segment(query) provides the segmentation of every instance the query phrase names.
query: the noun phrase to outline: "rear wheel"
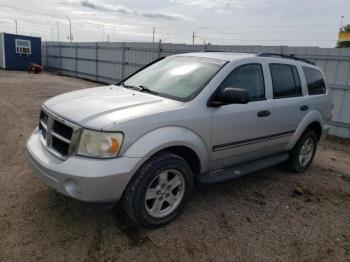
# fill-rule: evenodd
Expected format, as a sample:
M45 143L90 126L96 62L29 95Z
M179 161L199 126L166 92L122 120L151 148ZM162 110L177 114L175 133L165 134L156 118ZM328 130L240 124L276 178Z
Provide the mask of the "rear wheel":
M313 160L314 156L316 152L318 139L316 133L312 130L307 130L302 136L294 147L291 153L290 157L288 161L288 166L291 170L299 173L305 171L311 164Z
M161 226L173 220L183 209L189 200L192 193L193 185L193 177L191 169L187 162L182 158L172 153L164 152L153 157L149 160L139 169L134 178L128 186L122 200L123 207L127 214L139 225L148 228L152 228Z

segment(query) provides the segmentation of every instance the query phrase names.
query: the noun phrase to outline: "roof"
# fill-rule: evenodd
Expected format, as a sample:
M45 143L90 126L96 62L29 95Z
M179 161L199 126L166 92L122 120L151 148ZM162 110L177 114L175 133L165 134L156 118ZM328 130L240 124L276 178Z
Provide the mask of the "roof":
M0 34L9 35L19 37L35 38L41 39L41 37L39 36L35 36L27 35L17 34L4 32L0 32Z
M231 62L237 60L247 58L254 58L269 59L269 61L282 62L286 62L286 60L289 60L289 62L296 63L306 64L309 66L315 66L315 63L311 61L292 55L287 55L272 53L267 53L265 52L257 54L253 53L236 53L221 51L223 52L210 52L204 51L206 52L201 52L181 54L181 56L190 56L206 58L213 59L217 59Z
M257 54L249 53L240 53L220 52L197 52L195 53L189 53L181 54L181 56L191 56L207 58L223 60L228 61L233 61L239 59L251 57L255 57L256 55Z

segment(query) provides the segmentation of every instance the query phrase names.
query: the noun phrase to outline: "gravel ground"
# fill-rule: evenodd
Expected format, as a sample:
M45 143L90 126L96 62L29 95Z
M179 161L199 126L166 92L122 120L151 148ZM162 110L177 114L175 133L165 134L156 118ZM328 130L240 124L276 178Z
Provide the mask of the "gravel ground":
M64 92L98 85L91 82L49 74L31 75L23 72L7 71L0 71L0 254L0 261L155 261L189 261L193 260L212 261L350 261L350 141L328 138L319 147L314 163L308 171L302 174L296 174L286 171L281 167L272 168L225 183L206 186L197 185L192 200L183 213L176 221L163 228L155 230L145 230L135 227L118 208L106 210L94 205L80 202L61 195L48 188L32 175L25 161L25 141L36 126L40 106L44 100Z

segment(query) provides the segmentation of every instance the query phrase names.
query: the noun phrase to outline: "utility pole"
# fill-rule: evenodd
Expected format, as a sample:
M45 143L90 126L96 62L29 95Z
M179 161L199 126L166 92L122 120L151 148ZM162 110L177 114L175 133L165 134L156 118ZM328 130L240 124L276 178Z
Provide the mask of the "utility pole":
M340 29L338 30L341 31L343 26L343 22L344 16L343 14L341 17Z
M14 20L15 24L16 35L17 33L18 35L17 24L17 20Z
M56 22L57 26L57 41L59 41L59 21Z
M107 34L107 42L111 41L109 39L109 34Z
M51 26L51 41L54 41L53 36L54 38L53 34L54 36L53 29Z
M72 42L72 38L71 25L71 20L68 16L64 16L68 19L69 23L69 38L70 42Z
M195 32L193 32L192 37L192 46L194 46L195 40Z
M152 50L153 48L152 56L152 60L154 60L155 52L155 27L153 27L153 31L152 36L153 34L152 39Z

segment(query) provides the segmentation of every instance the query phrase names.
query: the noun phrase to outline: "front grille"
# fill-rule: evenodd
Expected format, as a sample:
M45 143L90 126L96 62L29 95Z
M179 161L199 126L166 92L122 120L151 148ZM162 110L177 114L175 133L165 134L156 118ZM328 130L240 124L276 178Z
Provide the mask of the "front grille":
M39 129L42 131L43 137L46 141L46 135L48 119L48 115L43 111L40 112L39 125Z
M52 138L52 147L57 151L64 156L68 155L69 148L69 144L65 142L54 136Z
M39 128L42 132L43 137L46 141L46 129L40 121L39 124Z
M71 139L73 131L74 130L70 127L56 120L55 119L53 126L53 131L58 134L62 136L67 139Z
M60 158L64 159L72 153L76 147L79 126L62 119L46 111L42 110L40 113L39 124L39 129L41 130L44 141L43 142L49 150Z
M41 111L40 116L40 120L42 120L47 126L48 120L48 115L43 111Z

